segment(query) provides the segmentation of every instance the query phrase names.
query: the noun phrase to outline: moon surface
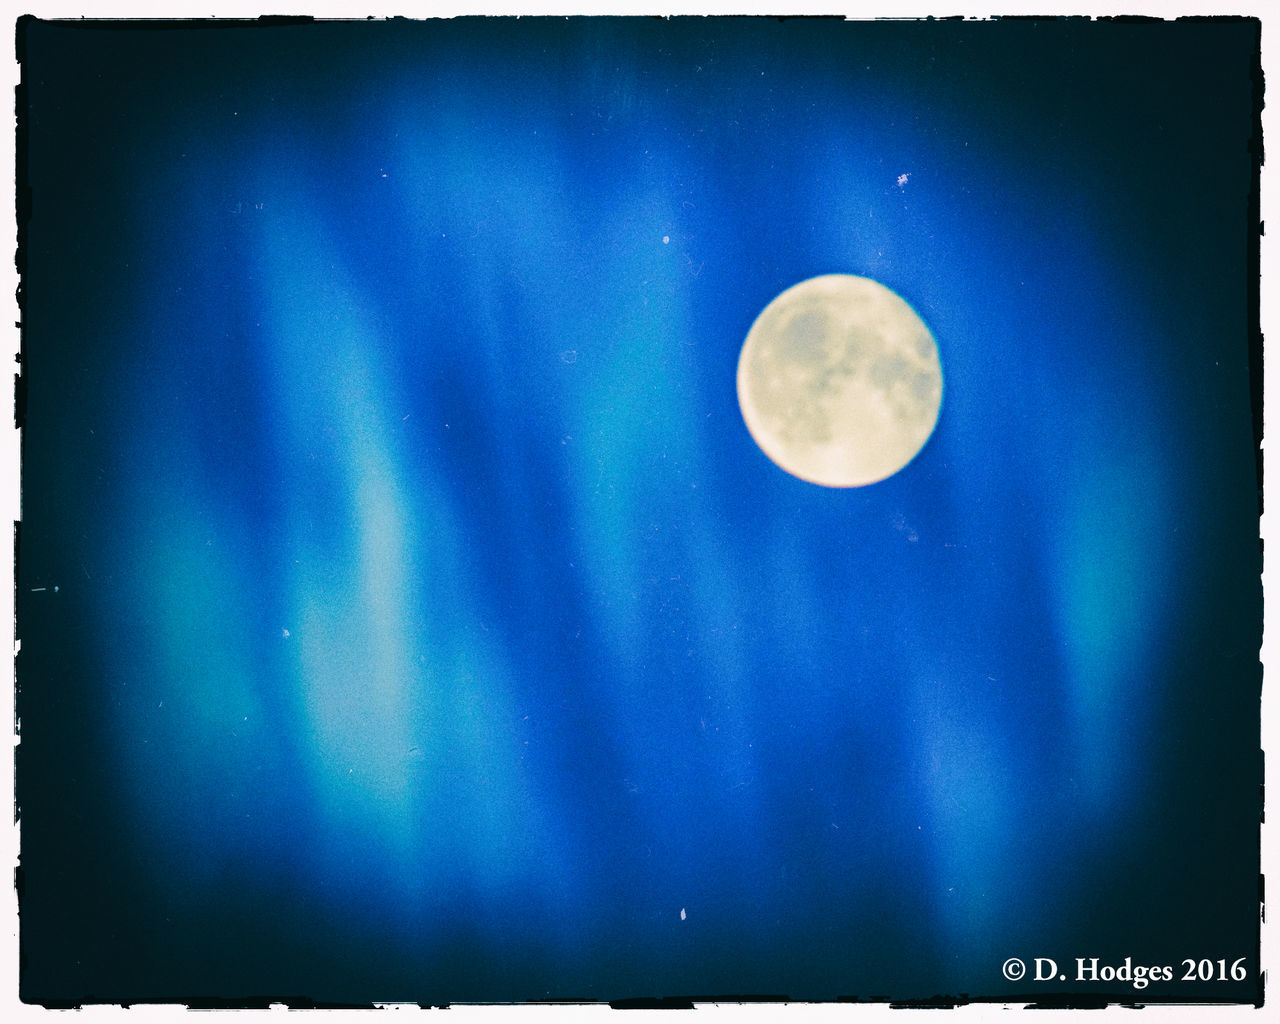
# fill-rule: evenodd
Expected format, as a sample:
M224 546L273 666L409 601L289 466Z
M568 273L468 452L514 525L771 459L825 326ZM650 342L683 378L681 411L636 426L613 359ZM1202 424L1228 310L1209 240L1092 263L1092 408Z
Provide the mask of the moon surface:
M737 366L738 401L748 430L763 452L782 469L803 480L829 487L857 487L883 480L906 466L924 446L936 425L941 405L943 381L937 346L930 330L905 300L886 287L866 277L832 273L808 279L784 291L761 312L748 333Z

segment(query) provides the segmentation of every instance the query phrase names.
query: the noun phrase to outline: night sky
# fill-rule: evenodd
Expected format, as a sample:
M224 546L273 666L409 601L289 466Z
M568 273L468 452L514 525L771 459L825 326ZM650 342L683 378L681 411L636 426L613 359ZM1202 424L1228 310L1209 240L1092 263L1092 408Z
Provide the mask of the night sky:
M796 999L1082 994L1143 1001L1257 998L1261 588L1254 416L1256 22L842 22L837 20L590 18L312 24L20 23L19 211L22 222L22 518L17 551L22 998L33 1002L292 997L341 1002L783 995ZM946 390L935 434L904 471L864 489L820 488L784 473L756 448L738 409L734 375L743 338L764 306L790 285L825 272L871 276L909 301L937 338ZM1163 964L1246 957L1243 983L1034 984L1001 976L1011 956Z

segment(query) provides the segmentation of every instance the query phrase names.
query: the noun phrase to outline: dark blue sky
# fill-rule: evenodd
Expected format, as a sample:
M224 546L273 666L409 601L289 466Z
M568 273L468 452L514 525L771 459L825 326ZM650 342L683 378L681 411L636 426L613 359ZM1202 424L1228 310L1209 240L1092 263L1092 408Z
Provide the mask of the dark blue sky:
M1256 951L1260 598L1251 357L1254 23L850 23L814 19L464 20L449 22L255 26L21 25L25 419L19 593L24 999L275 996L439 1001L771 993L802 999L1025 993L999 975L1006 957L1237 958ZM833 271L874 277L910 301L937 337L947 392L933 439L902 473L866 489L828 490L787 476L755 447L736 407L739 347L759 310L790 284ZM1150 988L1145 999L1253 998L1257 965L1244 985Z

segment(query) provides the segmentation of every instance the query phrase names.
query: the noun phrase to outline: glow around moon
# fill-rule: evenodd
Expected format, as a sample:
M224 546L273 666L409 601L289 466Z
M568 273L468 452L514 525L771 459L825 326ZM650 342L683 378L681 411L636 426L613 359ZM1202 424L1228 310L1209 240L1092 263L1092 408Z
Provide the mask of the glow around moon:
M781 468L803 480L831 487L856 487L883 480L906 466L926 444L937 422L942 398L943 380L936 342L927 326L900 296L872 279L834 273L806 280L784 291L763 310L748 333L738 362L737 387L740 407L749 432L765 454Z

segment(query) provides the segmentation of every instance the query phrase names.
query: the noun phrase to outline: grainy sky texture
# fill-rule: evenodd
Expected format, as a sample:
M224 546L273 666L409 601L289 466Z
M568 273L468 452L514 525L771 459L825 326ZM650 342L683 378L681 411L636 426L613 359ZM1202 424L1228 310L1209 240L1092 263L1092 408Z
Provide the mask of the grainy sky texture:
M1099 956L1178 966L1183 957L1249 958L1246 983L1152 985L1143 998L1251 1000L1257 994L1260 570L1250 364L1256 24L592 19L274 25L23 23L19 186L25 206L23 519L18 549L23 996L27 1001L279 997L451 1001L776 994L800 1000L1036 992L1001 976L1005 958ZM907 299L936 335L947 388L935 435L905 471L865 489L822 489L782 473L752 443L736 404L735 363L752 320L783 289L822 272L871 276Z

